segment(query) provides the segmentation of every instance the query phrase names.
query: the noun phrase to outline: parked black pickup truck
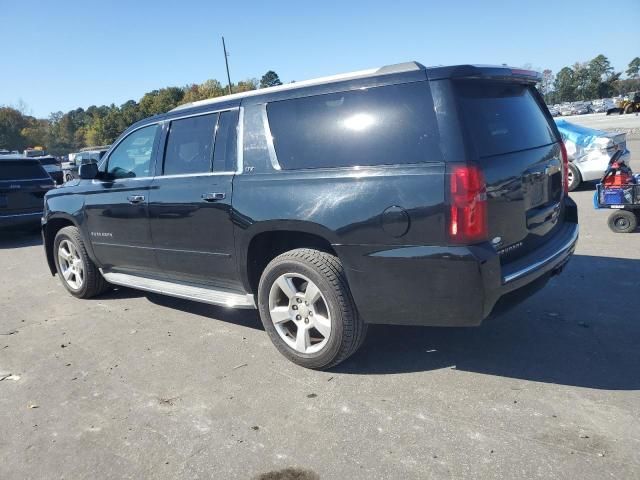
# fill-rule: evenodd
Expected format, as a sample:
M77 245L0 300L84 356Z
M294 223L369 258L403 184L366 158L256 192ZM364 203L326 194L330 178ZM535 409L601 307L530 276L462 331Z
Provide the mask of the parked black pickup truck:
M43 212L44 194L55 186L54 182L42 166L37 158L26 158L20 155L0 155L0 228L6 228L37 227L40 223Z
M414 62L254 91L189 104L134 124L114 143L99 164L81 165L80 178L47 195L43 230L45 250L52 274L57 272L70 293L82 299L97 295L112 283L229 307L258 308L266 330L277 348L292 361L310 368L327 368L344 360L362 344L368 323L452 326L478 326L491 312L530 294L562 269L574 250L578 237L577 208L567 195L567 158L558 131L535 86L540 74L503 67L460 66L428 68Z

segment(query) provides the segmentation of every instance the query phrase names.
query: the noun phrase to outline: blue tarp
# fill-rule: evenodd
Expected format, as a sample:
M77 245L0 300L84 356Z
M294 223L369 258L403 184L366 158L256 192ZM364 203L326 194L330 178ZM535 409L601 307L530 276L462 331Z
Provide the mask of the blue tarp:
M610 137L611 133L578 125L576 124L570 123L563 119L555 119L555 122L563 138L563 140L572 142L578 147L587 148L593 145L597 137Z

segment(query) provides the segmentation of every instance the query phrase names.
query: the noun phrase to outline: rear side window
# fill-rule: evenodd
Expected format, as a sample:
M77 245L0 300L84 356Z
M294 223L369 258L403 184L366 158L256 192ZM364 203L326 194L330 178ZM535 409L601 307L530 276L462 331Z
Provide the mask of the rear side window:
M237 132L238 118L239 114L238 110L221 112L219 117L218 124L216 131L213 164L213 172L230 172L235 170L237 146Z
M278 161L282 169L299 169L400 164L410 164L441 160L435 117L426 81L407 84L380 87L273 102L267 106L268 119Z
M203 173L210 172L212 163L215 130L218 114L208 114L172 121L166 145L164 163L164 175Z
M554 143L556 139L546 117L531 91L532 86L483 82L475 81L458 83L456 87L465 124L480 157L492 156L534 148Z
M48 174L43 169L39 162L36 161L20 160L14 161L0 161L0 181L5 180L41 179L48 178Z

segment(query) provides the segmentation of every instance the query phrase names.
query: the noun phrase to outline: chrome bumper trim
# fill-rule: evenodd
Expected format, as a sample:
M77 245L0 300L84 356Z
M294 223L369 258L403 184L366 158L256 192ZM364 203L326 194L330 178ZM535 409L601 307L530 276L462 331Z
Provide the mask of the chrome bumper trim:
M503 284L507 284L536 271L558 258L570 252L572 248L574 248L577 242L579 234L579 227L577 224L570 238L562 247L552 254L541 260L529 265L522 269L503 277Z

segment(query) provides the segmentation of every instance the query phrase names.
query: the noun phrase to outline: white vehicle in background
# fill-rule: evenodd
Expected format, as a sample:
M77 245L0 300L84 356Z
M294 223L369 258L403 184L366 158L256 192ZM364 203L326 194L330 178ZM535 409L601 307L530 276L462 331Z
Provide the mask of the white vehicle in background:
M559 110L561 116L569 116L573 114L573 109L571 103L564 103L560 105Z
M555 121L565 145L569 162L568 183L569 191L574 191L583 181L592 181L601 179L609 164L610 160L616 152L622 151L623 153L620 159L629 165L630 153L626 147L626 133L608 132L594 129L570 123L563 119L556 119Z

